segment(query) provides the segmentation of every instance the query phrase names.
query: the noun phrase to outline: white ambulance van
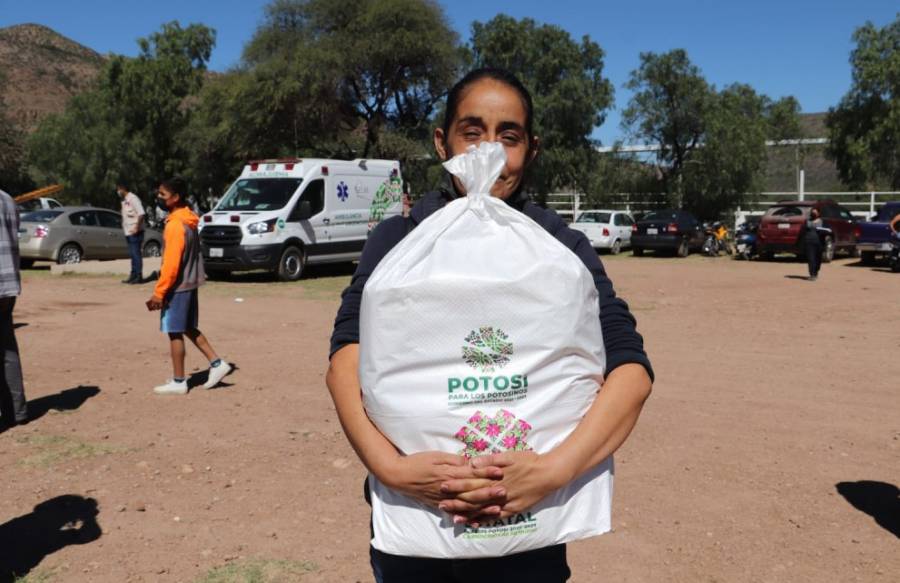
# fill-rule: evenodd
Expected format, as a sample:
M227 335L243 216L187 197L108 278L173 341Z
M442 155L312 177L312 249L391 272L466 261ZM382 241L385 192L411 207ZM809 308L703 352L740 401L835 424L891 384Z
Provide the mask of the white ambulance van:
M250 162L210 213L203 215L200 225L200 238L206 272L212 277L233 271L262 269L275 272L282 281L299 280L308 264L346 262L358 260L369 232L378 222L402 212L402 181L399 162L386 160L277 159Z

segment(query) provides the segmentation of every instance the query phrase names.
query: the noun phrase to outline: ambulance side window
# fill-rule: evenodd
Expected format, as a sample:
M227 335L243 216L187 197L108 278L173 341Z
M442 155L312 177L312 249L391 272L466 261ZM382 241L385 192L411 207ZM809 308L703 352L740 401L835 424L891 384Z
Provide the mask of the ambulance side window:
M287 221L295 222L300 220L300 209L302 202L306 201L310 202L311 216L315 216L323 210L324 206L324 180L318 179L308 183L300 198L292 210L290 215Z

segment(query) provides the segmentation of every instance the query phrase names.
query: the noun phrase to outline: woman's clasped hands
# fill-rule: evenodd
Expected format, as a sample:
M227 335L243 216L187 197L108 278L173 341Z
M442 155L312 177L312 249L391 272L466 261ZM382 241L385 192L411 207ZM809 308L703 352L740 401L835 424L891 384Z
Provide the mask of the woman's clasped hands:
M531 452L507 452L481 456L470 460L462 456L438 452L423 452L397 458L394 468L388 474L385 484L428 505L451 515L455 524L467 524L475 529L487 521L506 518L525 511L550 493L568 483L564 472L555 467L552 457Z

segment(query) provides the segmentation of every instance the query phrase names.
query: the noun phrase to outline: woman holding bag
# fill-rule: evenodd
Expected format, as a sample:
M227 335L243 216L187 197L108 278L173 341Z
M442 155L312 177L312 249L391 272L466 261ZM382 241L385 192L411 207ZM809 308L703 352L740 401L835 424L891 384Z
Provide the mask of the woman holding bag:
M344 295L333 333L327 383L346 435L369 472L385 485L453 517L453 522L472 524L518 514L607 459L628 437L651 390L652 370L627 305L618 299L597 255L584 235L569 229L555 213L535 206L521 192L526 169L538 154L539 141L532 131L533 110L530 94L514 76L502 70L480 69L468 74L449 93L444 124L434 132L436 154L444 161L482 142L499 142L506 152L506 164L489 193L529 217L580 258L592 276L599 295L601 327L606 356L606 375L603 387L575 430L557 447L544 455L528 451L507 452L475 458L471 463L464 457L439 451L402 455L370 420L363 405L359 375L359 313L363 290L370 275L384 256L427 217L466 191L454 176L451 188L425 196L412 210L409 218L397 217L381 223L370 235L358 268ZM540 582L566 581L570 573L566 562L565 545L561 544L513 555L480 559L440 559L391 555L371 548L371 560L376 580L388 583L404 581L472 581L505 579Z

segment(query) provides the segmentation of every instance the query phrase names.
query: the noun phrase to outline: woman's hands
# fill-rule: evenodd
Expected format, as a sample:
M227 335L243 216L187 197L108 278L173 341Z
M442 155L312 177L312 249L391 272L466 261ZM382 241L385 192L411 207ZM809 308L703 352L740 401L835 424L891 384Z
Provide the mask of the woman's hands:
M490 501L502 498L496 483L503 478L503 470L488 463L482 463L477 467L471 465L467 459L461 456L440 452L423 452L410 455L398 455L387 472L379 479L389 487L415 499L431 507L444 510L444 506L452 495L442 490L442 485L449 482L463 482L481 493L479 497L484 503L461 502L459 506L486 516L496 516L500 514L500 507Z
M553 491L568 483L572 478L557 468L551 455L540 455L532 451L524 452L508 452L483 456L471 460L470 464L476 472L489 468L497 468L502 474L500 481L487 486L474 479L452 479L441 484L441 493L449 498L440 504L441 509L453 515L455 524L467 522L476 528L481 521L495 517L505 518L525 511ZM487 513L483 509L500 510L496 512Z

